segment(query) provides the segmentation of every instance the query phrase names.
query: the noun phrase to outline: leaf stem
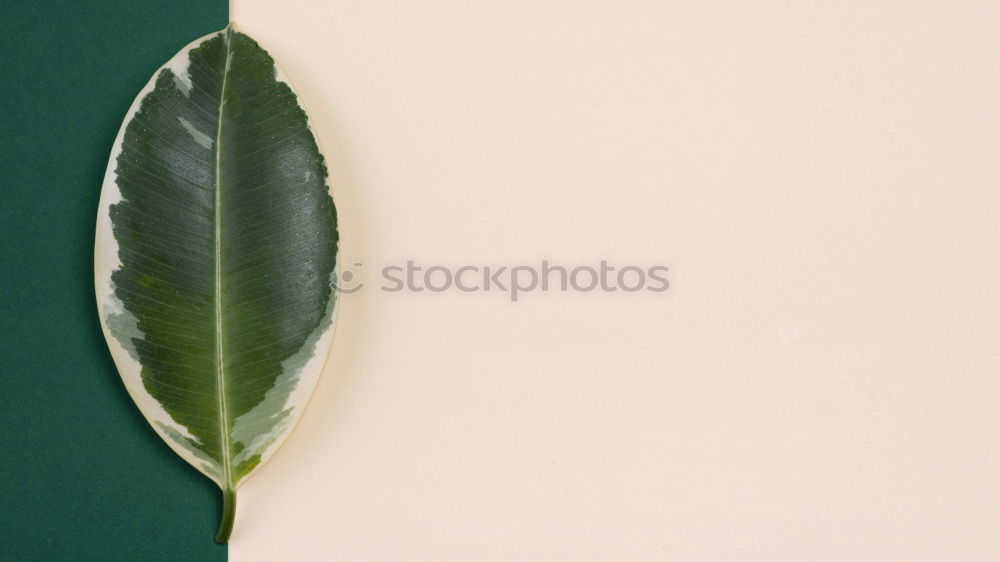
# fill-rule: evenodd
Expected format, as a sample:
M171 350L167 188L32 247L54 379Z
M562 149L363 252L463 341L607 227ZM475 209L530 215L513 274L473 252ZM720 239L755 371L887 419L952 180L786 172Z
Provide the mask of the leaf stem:
M223 544L227 543L231 534L234 524L236 504L236 495L235 490L231 488L223 489L223 502L222 515L219 528L214 541L219 544Z

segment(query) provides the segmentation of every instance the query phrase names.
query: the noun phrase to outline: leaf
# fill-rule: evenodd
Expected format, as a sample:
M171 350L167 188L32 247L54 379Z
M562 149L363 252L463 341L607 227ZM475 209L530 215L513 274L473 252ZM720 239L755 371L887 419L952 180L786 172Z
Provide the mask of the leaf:
M219 485L223 493L223 515L216 542L226 542L233 526L236 487L272 455L292 429L313 390L332 341L336 295L337 221L323 158L298 99L272 58L250 37L230 27L189 44L157 72L135 100L116 139L102 189L95 248L95 286L102 327L121 377L144 416L174 451Z

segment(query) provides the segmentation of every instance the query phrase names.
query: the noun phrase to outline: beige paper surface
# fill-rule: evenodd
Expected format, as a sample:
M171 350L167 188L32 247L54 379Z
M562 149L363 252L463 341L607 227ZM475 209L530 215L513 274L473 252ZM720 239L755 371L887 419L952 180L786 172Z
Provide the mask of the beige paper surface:
M343 298L332 360L299 427L276 457L243 487L231 560L445 561L983 561L1000 559L1000 290L1000 5L993 2L705 2L537 0L364 2L234 0L233 19L275 55L303 96L330 162L342 227L342 263L376 287ZM563 265L667 265L671 287L666 293L526 293L515 305L502 293L383 293L380 268L410 259L425 265L534 265L544 258Z

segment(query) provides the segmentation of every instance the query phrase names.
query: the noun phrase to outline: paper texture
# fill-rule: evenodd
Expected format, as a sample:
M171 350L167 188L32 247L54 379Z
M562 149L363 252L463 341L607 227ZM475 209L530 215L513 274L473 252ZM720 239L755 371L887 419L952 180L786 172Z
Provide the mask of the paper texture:
M328 156L340 216L344 265L378 286L381 267L411 259L426 265L512 265L548 259L566 265L667 265L671 287L665 294L531 292L516 302L499 293L384 293L375 288L344 297L331 360L303 422L276 457L243 487L230 559L382 561L934 561L1000 559L1000 437L998 381L1000 321L1000 130L1000 5L989 2L582 2L565 0L369 2L235 0L232 17L280 60L303 98Z

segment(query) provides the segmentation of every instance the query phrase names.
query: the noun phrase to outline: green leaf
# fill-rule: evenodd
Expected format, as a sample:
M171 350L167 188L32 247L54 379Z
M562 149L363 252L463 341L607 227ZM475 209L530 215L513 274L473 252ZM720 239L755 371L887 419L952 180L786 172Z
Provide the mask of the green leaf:
M252 39L230 27L189 44L155 74L130 108L114 145L102 191L95 248L95 280L100 319L114 359L128 391L148 421L173 450L220 486L224 499L223 518L216 540L226 542L232 529L236 489L288 436L311 395L332 342L336 295L337 222L323 158L298 98L271 57Z

